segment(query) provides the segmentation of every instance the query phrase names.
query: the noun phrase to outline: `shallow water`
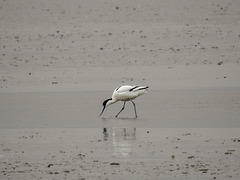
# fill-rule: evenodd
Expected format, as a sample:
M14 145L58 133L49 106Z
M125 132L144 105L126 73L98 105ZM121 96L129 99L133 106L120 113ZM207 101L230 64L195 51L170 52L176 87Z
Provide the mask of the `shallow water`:
M68 92L32 93L0 93L0 128L59 128L77 128L128 127L138 128L139 127L170 128L215 128L240 127L240 123L239 119L240 115L240 91L237 89L208 89L203 90L181 90L159 91L151 91L135 100L138 114L138 118L134 118L134 110L131 103L127 103L124 111L119 115L119 119L114 117L119 111L124 103L118 102L106 108L102 116L98 117L102 109L102 102L111 96L111 92L100 91L96 92Z

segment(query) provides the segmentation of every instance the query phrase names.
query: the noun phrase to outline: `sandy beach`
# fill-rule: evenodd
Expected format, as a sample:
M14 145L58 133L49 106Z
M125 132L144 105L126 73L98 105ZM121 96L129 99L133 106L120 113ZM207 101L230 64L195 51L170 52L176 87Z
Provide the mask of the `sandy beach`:
M154 128L128 128L108 128L104 129L96 128L61 128L53 129L49 128L17 129L2 129L0 133L1 137L1 179L121 179L125 178L130 179L239 179L239 140L239 129L228 129L214 128L208 129Z
M240 45L240 1L236 0L153 0L147 1L135 0L127 1L97 0L93 1L83 0L40 0L1 0L0 5L0 180L17 179L162 179L231 179L238 180L240 176ZM113 89L123 84L142 85L149 85L149 92L135 100L139 117L135 119L132 105L127 103L126 108L119 118L114 117L121 108L123 103L117 103L107 108L102 117L97 117L101 112L103 100L111 97Z

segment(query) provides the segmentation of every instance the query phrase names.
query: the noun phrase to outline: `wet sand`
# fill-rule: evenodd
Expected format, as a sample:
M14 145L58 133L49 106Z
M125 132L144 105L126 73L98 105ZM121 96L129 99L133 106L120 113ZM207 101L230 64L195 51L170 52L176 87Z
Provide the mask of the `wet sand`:
M32 1L26 0L0 1L0 179L159 179L240 179L240 159L240 85L239 81L240 73L240 43L240 0L217 0L201 1L197 0L125 1L116 1L102 0L91 2L87 0L51 0ZM126 109L118 119L114 117L121 108L121 102L107 108L102 117L97 117L101 111L103 101L111 96L113 89L123 84L150 85L149 93L135 100L139 117L135 119L132 104L127 104Z
M128 128L65 128L61 128L5 129L1 129L1 154L0 158L1 166L1 179L121 179L125 178L130 179L215 179L239 179L239 172L240 168L239 163L240 154L239 150L240 144L239 129L222 128L196 128L192 129L170 128Z

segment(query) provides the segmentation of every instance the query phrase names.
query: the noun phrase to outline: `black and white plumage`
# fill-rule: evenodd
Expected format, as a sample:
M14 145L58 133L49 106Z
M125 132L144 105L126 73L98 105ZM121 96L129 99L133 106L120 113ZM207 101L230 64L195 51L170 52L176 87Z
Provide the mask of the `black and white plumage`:
M104 101L103 104L103 109L100 115L98 116L101 116L104 111L106 107L117 102L118 101L124 101L123 107L122 108L118 114L117 113L116 117L124 110L126 101L131 101L134 107L135 112L135 116L137 117L136 106L134 102L132 100L141 95L145 94L148 90L149 87L147 86L136 86L128 85L124 85L115 89L112 95L112 98L110 98Z

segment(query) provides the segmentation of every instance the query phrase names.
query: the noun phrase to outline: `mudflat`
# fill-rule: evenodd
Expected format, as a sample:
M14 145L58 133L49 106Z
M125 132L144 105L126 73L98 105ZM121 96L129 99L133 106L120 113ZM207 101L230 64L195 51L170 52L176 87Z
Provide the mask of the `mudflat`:
M240 0L211 0L207 1L189 0L112 1L106 0L89 1L85 0L46 0L36 1L22 0L0 1L0 179L143 179L240 179L240 82L240 58ZM134 111L131 103L127 103L124 111L119 118L114 118L123 104L119 102L107 108L102 117L97 117L101 112L103 100L111 97L113 89L123 84L147 85L151 88L148 93L135 100L139 117L134 119Z

